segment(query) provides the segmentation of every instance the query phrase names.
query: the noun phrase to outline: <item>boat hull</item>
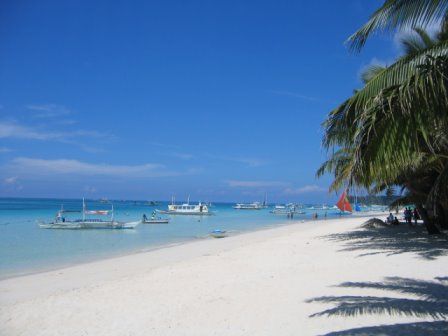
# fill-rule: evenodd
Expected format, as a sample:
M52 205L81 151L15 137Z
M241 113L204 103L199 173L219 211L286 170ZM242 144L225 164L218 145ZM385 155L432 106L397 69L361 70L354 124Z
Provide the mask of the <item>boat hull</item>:
M282 210L273 210L271 211L270 212L270 213L275 214L305 214L305 212L303 211L298 211Z
M99 222L77 221L72 222L68 222L46 223L40 223L38 227L45 229L66 229L70 230L77 229L134 229L141 221L131 222L119 222L115 221L111 222Z
M210 232L210 236L214 238L223 238L227 237L227 232L222 230L215 230Z
M212 215L212 213L210 212L191 211L184 211L186 212L178 211L160 210L155 210L159 213L163 214L174 215L190 215L201 216L205 216Z
M143 219L142 224L167 224L169 223L169 219L164 219L160 218L162 219L150 219L144 220Z

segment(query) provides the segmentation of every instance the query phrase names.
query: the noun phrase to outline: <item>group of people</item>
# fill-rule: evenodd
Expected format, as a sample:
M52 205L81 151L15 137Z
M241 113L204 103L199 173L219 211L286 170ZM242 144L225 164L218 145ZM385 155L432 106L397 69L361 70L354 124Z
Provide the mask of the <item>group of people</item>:
M148 220L148 219L146 215L147 214L143 214L142 220L144 221ZM156 213L154 210L151 215L151 218L154 219L156 215Z
M404 211L404 218L406 223L410 225L412 225L412 220L414 220L414 223L417 224L417 220L419 220L420 216L417 209L416 208L412 209L410 208L412 207L406 207ZM399 220L391 213L390 213L386 220L387 225L388 224L397 225L399 224Z
M389 224L394 225L398 225L399 223L399 221L397 217L396 216L394 217L392 213L390 213L386 220L386 223Z
M417 209L414 207L413 211L411 208L412 207L406 207L404 211L404 217L407 224L412 225L412 219L414 219L414 223L417 224L417 220L421 218L420 217Z

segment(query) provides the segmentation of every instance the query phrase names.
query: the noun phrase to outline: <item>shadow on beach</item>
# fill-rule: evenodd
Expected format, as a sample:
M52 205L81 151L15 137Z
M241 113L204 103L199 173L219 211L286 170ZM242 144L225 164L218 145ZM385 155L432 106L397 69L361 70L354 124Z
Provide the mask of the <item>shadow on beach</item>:
M377 326L360 328L328 333L321 336L368 336L372 335L385 336L400 336L419 335L442 336L448 335L448 322L444 321L439 321L437 322L422 322L399 324L383 326Z
M413 298L399 298L384 296L325 296L308 300L307 302L331 303L335 307L314 314L309 317L334 316L354 317L365 314L383 314L424 318L432 318L432 322L416 322L364 327L328 333L324 336L330 336L342 335L346 336L377 335L448 335L448 322L444 321L448 316L448 277L439 277L432 281L427 281L396 277L390 277L381 282L348 282L340 284L339 287L348 288L371 289L377 289L395 293L408 294Z
M383 254L390 255L406 253L415 253L424 258L430 260L434 260L439 257L448 255L448 238L446 234L436 235L428 235L425 228L421 226L413 226L402 225L380 228L376 228L360 229L355 231L328 235L321 238L333 241L346 243L341 251L362 251L371 250L371 252L363 253L359 255L360 257L375 254Z

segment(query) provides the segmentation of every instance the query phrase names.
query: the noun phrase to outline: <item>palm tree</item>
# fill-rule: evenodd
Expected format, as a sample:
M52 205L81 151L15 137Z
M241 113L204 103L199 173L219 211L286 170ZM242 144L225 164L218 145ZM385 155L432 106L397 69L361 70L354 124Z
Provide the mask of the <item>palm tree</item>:
M326 130L323 143L325 148L341 148L318 169L318 176L327 171L335 173L335 181L331 187L338 188L346 181L350 184L360 184L366 187L373 187L379 190L395 184L405 186L407 181L411 181L416 171L425 171L431 182L431 188L424 188L427 196L424 203L434 208L438 204L445 204L441 208L448 208L446 187L448 180L448 150L446 133L448 135L448 93L448 42L433 40L422 30L416 29L418 38L408 39L405 44L408 54L389 67L370 69L368 76L364 78L366 85L329 114L324 126ZM428 221L428 232L434 233L438 230ZM441 38L446 30L442 29ZM443 21L443 28L447 26Z
M448 12L448 0L386 0L383 5L376 11L375 11L366 24L364 24L361 28L348 38L347 42L350 44L351 49L359 51L364 45L368 37L375 31L389 31L395 29L413 28L420 27L426 28L429 24L434 24L445 18Z

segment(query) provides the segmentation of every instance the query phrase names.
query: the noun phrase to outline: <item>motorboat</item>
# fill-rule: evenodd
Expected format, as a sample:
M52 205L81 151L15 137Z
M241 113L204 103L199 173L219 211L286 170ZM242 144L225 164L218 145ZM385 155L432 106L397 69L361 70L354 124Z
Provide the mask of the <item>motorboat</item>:
M197 205L189 204L189 200L187 203L181 204L174 204L174 201L173 203L168 205L168 210L161 210L157 209L155 210L159 213L173 215L210 215L213 213L209 212L208 206L204 203L200 202L199 201Z
M264 208L264 206L259 202L255 202L251 203L238 203L232 207L235 209L244 210L259 210Z
M45 229L134 229L141 221L125 222L118 221L114 219L114 215L113 204L111 210L87 210L84 199L83 200L83 206L82 210L66 210L62 207L57 213L53 222L48 223L40 222L38 227ZM101 216L106 216L110 214L110 218L105 219ZM74 214L78 214L79 218L72 218Z

